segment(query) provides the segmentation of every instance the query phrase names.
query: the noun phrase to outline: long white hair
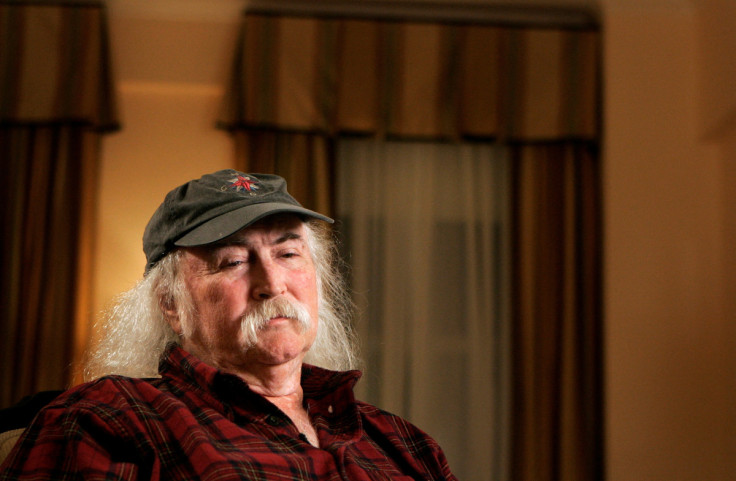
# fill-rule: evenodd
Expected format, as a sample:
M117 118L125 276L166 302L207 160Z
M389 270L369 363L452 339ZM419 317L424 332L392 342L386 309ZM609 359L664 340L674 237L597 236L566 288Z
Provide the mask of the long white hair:
M161 259L133 288L120 295L98 325L97 331L103 334L86 355L84 365L84 380L91 380L109 374L117 374L132 377L154 377L158 375L158 365L161 355L169 343L179 343L180 339L164 318L161 306L169 304L185 310L191 309L191 298L179 273L182 250L174 250ZM340 370L353 369L358 367L357 347L352 328L354 309L350 293L345 284L341 269L340 258L332 230L321 221L312 220L305 222L308 246L316 268L319 302L319 324L316 338L304 361L327 369Z

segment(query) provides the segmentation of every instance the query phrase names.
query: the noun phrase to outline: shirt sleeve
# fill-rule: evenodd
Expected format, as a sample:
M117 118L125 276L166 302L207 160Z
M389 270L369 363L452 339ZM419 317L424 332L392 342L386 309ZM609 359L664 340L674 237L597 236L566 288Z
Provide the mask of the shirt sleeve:
M153 462L145 460L139 445L134 438L128 435L124 420L112 410L49 407L41 411L29 428L24 433L0 469L0 480L47 479L122 480L155 479Z

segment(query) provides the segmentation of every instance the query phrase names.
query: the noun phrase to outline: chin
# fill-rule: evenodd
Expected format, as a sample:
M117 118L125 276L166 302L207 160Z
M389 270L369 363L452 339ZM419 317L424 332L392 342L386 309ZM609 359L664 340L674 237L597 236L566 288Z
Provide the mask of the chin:
M282 364L296 360L302 361L308 349L303 343L289 343L276 341L275 344L271 342L267 343L258 343L249 349L249 358L254 358L264 364L271 364L273 365Z

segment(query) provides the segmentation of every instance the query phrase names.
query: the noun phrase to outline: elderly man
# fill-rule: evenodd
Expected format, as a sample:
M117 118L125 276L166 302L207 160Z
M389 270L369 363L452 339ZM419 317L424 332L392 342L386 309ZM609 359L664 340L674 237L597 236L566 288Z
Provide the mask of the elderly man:
M442 451L433 439L404 420L355 399L352 389L360 373L346 370L356 363L349 326L350 302L337 272L335 247L326 224L333 220L304 208L288 194L281 177L224 170L187 183L170 192L147 225L142 242L147 261L144 278L118 301L108 317L105 338L89 358L86 374L95 380L69 390L44 409L13 450L0 473L0 479L123 479L392 480L411 479L454 480Z

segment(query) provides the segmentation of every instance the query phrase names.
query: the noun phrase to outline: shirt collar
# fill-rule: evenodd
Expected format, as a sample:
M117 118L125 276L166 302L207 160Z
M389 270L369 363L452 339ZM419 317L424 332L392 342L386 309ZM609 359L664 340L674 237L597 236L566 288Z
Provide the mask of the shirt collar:
M163 378L170 378L186 384L192 384L211 391L220 372L215 368L210 366L185 350L179 345L174 343L170 343L165 350L161 358L159 365L159 372Z
M172 378L187 384L193 384L207 391L219 394L224 391L248 389L247 384L238 377L221 371L207 364L175 343L171 343L166 348L159 364L159 373L164 377ZM316 366L304 364L302 368L301 383L306 398L320 399L338 391L347 390L351 391L361 376L361 372L356 370L348 371L333 371Z
M205 363L175 344L167 347L161 361L159 371L163 378L191 392L198 392L197 396L230 419L240 418L240 422L246 422L271 419L277 408L261 396L251 391L247 384L237 376L220 371ZM343 442L350 442L358 439L362 430L362 424L352 388L362 375L359 371L332 371L308 364L303 364L301 380L305 404L317 428L327 430L330 436L338 438Z

